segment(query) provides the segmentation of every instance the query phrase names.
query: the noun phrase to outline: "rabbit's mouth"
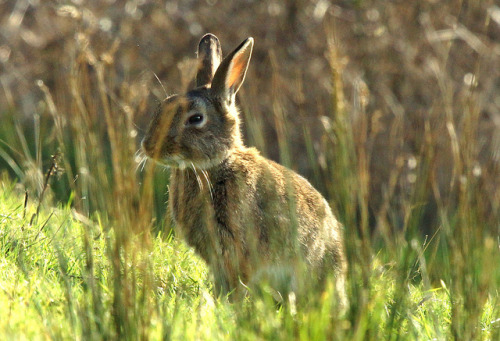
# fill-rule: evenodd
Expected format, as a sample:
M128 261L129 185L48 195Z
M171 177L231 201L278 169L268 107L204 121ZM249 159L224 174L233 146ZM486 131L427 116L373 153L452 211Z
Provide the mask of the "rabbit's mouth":
M213 158L207 158L192 160L186 159L182 156L178 155L172 155L155 160L163 165L168 167L177 168L183 170L187 168L204 169L209 169L217 166L223 162L227 157L226 153Z
M185 159L178 155L171 155L171 156L154 159L156 162L164 166L169 167L175 168L184 169L190 166L190 162L185 160Z
M162 155L151 155L148 151L144 149L147 156L152 160L166 167L173 168L177 168L183 170L187 168L205 169L209 169L217 166L225 160L229 156L227 151L226 151L212 155L205 154L199 155L187 155L187 151L179 153L168 153L166 152Z
M147 139L144 139L141 144L143 151L148 158L155 161L155 162L164 166L183 169L189 166L189 162L184 159L185 158L178 154L173 154L161 155L160 151L153 148L154 144L151 144L151 140Z

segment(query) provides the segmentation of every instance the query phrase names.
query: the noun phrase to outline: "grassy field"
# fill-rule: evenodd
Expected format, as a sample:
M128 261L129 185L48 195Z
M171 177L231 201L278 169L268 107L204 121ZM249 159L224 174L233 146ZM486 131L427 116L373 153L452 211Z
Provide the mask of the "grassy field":
M4 178L0 184L0 225L0 303L0 333L3 339L179 339L225 339L229 340L280 339L324 340L329 339L449 339L453 334L453 327L461 328L475 339L497 339L500 331L498 304L499 297L496 291L484 295L481 305L470 311L444 280L433 287L406 277L402 283L397 269L404 266L405 259L395 259L389 263L382 261L389 256L383 249L373 256L367 280L369 285L363 295L365 302L362 311L340 313L332 299L332 285L326 292L311 297L308 304L298 307L288 305L276 308L271 296L250 297L245 302L229 303L224 299L214 301L206 268L201 260L182 244L171 238L151 237L149 233L135 235L118 247L117 235L97 215L93 221L81 216L68 205L41 209L36 217L37 203L30 201L25 205L25 198L19 187ZM491 240L480 252L485 256L494 253L495 241ZM453 326L453 308L465 316L458 326ZM350 287L364 287L357 279L351 279ZM498 258L488 260L494 268L498 263ZM409 272L408 277L417 275Z
M388 2L380 0L338 1L287 0L279 2L237 1L167 2L7 1L0 5L0 339L131 339L179 339L428 340L500 340L500 10L493 0ZM277 305L265 287L242 302L214 298L210 275L203 261L175 235L175 228L165 216L169 170L142 161L138 146L156 104L168 94L183 92L192 84L195 46L204 32L213 32L220 38L225 54L249 35L255 38L254 54L239 99L246 143L259 149L266 156L298 171L325 195L343 226L349 269L347 285L349 305L342 311L335 302L332 282L323 293L309 292L305 303Z

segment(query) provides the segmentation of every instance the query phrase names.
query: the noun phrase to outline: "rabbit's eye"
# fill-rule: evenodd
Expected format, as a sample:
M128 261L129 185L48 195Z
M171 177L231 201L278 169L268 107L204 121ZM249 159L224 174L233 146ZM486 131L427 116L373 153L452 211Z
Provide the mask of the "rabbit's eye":
M194 113L196 114L191 115L188 119L186 123L188 125L197 125L201 124L204 120L204 116L203 115L199 113Z

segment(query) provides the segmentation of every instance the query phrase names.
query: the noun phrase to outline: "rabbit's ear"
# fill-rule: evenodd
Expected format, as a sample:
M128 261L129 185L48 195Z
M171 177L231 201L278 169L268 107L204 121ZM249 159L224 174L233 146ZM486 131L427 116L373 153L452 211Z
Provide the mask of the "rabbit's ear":
M199 43L197 52L199 63L199 67L196 78L196 86L201 86L206 85L211 83L215 73L221 62L222 58L222 52L220 43L217 37L212 34L208 33L203 36Z
M232 100L233 96L237 93L244 80L251 56L253 45L253 38L249 37L244 41L230 54L224 59L218 68L214 76L211 87L217 95L224 99Z

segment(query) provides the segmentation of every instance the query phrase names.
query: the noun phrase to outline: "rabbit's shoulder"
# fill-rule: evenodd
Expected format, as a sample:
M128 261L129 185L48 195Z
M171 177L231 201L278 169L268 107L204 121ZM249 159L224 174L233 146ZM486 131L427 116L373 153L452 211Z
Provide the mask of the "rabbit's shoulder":
M234 181L238 183L240 187L244 187L246 194L253 194L261 200L268 201L278 201L283 203L287 202L293 197L301 210L312 213L315 212L324 214L325 206L325 201L322 195L311 185L309 181L294 171L262 156L256 148L242 148L232 153L229 159L232 171L231 172Z

